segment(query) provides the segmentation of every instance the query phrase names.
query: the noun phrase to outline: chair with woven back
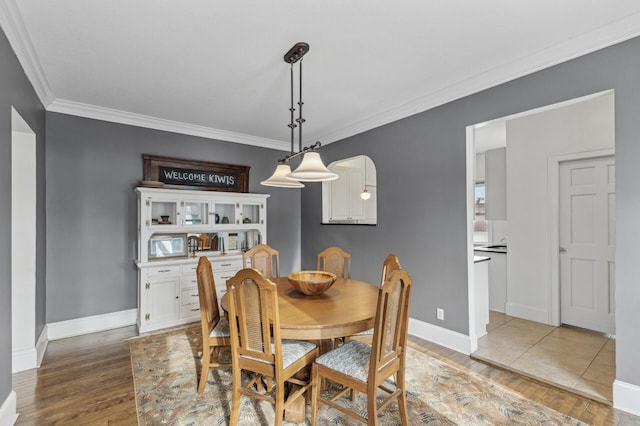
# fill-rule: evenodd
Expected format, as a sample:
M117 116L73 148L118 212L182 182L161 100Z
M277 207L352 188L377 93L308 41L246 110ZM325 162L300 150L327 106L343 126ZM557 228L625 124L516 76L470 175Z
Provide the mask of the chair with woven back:
M378 414L393 400L397 398L402 425L409 425L405 392L405 371L408 319L412 282L406 270L400 269L392 272L379 290L372 345L356 340L352 340L318 357L312 367L312 425L316 425L317 415L320 404L325 404L359 421L369 425L377 425ZM366 417L338 403L339 398L353 390L367 395L367 413ZM320 396L320 384L325 380L342 385L341 389L327 399ZM376 396L377 389L387 392L379 405ZM395 384L385 381L391 377L395 377Z
M382 286L392 272L401 268L398 256L392 253L387 256L383 262L382 273L381 277L380 286ZM369 329L351 336L345 337L345 341L360 336L373 336L373 329Z
M223 366L231 366L231 364L220 362L220 348L231 345L228 320L220 315L211 264L207 257L201 256L196 270L201 321L202 339L202 365L200 378L198 388L198 393L202 393L205 387L209 371L211 369Z
M317 254L317 270L332 272L339 278L351 278L351 255L337 246L331 246Z
M279 251L265 244L257 244L243 254L243 267L246 268L250 267L259 271L265 278L277 278L280 276L279 271Z
M237 425L239 417L241 395L245 395L270 402L275 405L275 420L269 424L282 425L284 410L296 402L296 398L304 398L304 393L311 389L311 379L302 380L294 376L301 370L312 364L319 353L317 345L307 341L287 340L281 338L276 284L266 278L258 270L246 268L227 281L227 290L229 318L237 318L237 321L231 321L232 382L231 426ZM285 401L285 381L293 385L289 394ZM253 373L250 377L244 376L246 383L242 383L243 371ZM267 389L263 389L263 377L265 378Z

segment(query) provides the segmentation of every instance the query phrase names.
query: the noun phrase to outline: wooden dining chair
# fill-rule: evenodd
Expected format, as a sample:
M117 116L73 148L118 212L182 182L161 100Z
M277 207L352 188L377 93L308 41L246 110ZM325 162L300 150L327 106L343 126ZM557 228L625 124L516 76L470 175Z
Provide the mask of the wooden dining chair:
M412 281L405 270L399 269L391 273L379 291L372 346L354 339L318 357L312 367L312 425L316 425L317 415L320 404L325 404L368 425L377 425L378 414L393 400L397 399L402 425L409 425L405 392L405 366L408 323ZM340 405L337 400L351 390L367 394L367 412L366 417L360 413L349 410L346 406ZM342 385L341 389L327 399L320 396L320 384L324 379ZM378 405L376 394L378 390L384 391L384 397ZM390 389L391 383L384 381L395 375L395 383Z
M258 270L265 278L277 278L280 276L279 271L279 251L265 244L257 244L243 254L243 268L252 268Z
M314 343L303 341L281 339L278 302L276 284L266 278L257 270L246 268L227 281L227 295L230 318L237 318L237 321L231 321L232 382L232 403L230 424L234 426L238 424L241 396L245 395L270 402L275 405L275 420L269 424L282 425L284 410L294 403L297 398L304 398L304 393L311 389L311 379L303 380L293 376L312 363L319 353L319 349ZM285 401L285 382L293 385ZM248 379L245 375L246 383L242 383L243 371L253 373ZM266 379L267 389L263 389L262 377Z
M209 371L211 369L223 366L231 366L231 363L223 363L219 361L220 353L220 348L231 345L229 326L228 320L220 315L211 264L207 257L201 256L196 270L200 310L202 337L202 365L198 389L198 393L202 393L205 387Z
M381 279L380 286L384 285L384 283L393 271L401 269L401 266L398 257L392 253L387 256L383 262L382 273ZM372 336L374 329L369 329L351 336L345 337L346 341L355 337L362 336Z
M317 254L317 270L332 272L339 278L351 278L351 255L340 248L336 246L326 248L326 249ZM345 270L347 275L345 277Z

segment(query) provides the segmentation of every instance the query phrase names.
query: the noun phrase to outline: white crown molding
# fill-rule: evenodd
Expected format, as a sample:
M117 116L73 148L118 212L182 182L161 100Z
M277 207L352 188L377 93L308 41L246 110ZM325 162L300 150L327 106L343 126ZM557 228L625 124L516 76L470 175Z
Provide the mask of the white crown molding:
M46 107L54 100L54 95L43 70L25 26L15 0L0 0L0 25L13 49L27 77L31 83L40 101Z
M528 56L500 65L438 91L420 97L388 110L322 135L310 137L310 140L320 140L326 145L413 115L512 80L632 38L640 34L640 13L623 18L588 33L582 34ZM46 78L24 25L15 0L0 0L0 23L37 94L46 109L50 111L130 125L256 146L284 151L289 151L289 142L280 141L179 122L55 98Z
M290 143L286 142L222 130L138 114L66 100L56 99L46 108L49 111L129 125L213 139L279 150L288 151Z
M312 139L321 140L324 145L341 140L407 117L414 115L518 78L622 42L640 35L640 13L623 18L623 19L585 34L569 39L563 43L555 45L531 55L495 67L470 78L438 91L420 97L384 112Z

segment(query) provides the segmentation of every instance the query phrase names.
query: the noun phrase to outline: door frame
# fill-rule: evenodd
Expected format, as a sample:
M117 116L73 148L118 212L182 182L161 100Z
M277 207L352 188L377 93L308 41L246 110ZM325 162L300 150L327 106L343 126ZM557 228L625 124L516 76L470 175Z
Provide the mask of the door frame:
M549 218L550 246L549 250L550 260L550 276L549 298L550 304L548 324L555 326L560 326L560 256L559 252L560 246L560 205L559 201L560 193L560 165L564 162L613 156L615 162L615 148L609 148L598 150L573 153L561 155L553 156L548 159L548 192Z

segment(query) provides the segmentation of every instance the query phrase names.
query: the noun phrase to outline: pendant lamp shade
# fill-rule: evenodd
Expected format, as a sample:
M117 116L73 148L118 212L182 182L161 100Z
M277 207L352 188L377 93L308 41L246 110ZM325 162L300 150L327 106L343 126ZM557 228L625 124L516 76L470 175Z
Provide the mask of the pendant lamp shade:
M301 188L305 185L297 181L285 178L287 175L291 173L290 165L286 164L278 164L275 171L268 179L261 181L261 185L268 186L276 187L293 188Z
M365 188L361 194L360 195L360 196L362 200L366 200L370 199L371 195L371 193Z
M328 170L322 161L318 152L311 151L305 153L302 161L298 168L285 176L289 179L293 179L298 181L315 182L328 181L337 179L338 175Z

